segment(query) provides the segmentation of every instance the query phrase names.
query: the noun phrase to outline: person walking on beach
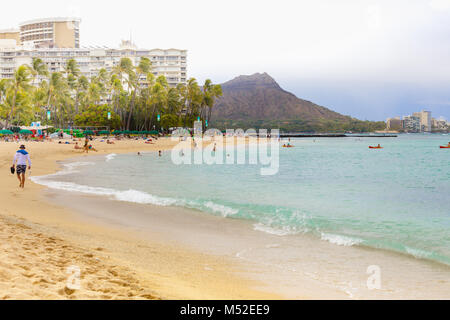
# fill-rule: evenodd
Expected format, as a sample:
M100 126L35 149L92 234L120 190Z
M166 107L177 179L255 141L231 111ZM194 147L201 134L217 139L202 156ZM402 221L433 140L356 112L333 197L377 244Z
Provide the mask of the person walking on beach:
M19 150L16 153L14 157L13 162L12 168L16 167L16 172L20 183L19 187L24 189L25 179L25 175L27 167L27 161L28 163L28 169L31 169L31 161L29 153L25 150L25 146L21 145Z

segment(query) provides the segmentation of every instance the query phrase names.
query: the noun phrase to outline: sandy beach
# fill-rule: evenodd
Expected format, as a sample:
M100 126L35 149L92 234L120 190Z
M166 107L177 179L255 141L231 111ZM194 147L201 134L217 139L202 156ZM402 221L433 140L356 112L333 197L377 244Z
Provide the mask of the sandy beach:
M25 143L31 155L33 164L31 172L27 172L27 182L24 190L19 189L17 177L9 172L13 156L19 145L15 143L0 142L0 170L4 173L0 183L0 234L2 249L0 256L0 299L220 299L279 298L275 295L254 289L259 283L238 277L239 267L223 257L202 253L175 243L164 242L156 237L144 239L135 236L131 230L87 222L68 206L52 204L43 194L45 188L31 182L28 178L53 173L60 169L59 162L71 158L85 158L86 154L73 149L73 145L59 144L55 142L38 143L34 142ZM109 145L104 142L94 141L94 147L99 150L90 154L99 155L166 150L174 144L168 139L161 139L153 145L147 145L141 140L116 141L115 145ZM76 290L71 289L70 280L73 265L80 270L80 288Z

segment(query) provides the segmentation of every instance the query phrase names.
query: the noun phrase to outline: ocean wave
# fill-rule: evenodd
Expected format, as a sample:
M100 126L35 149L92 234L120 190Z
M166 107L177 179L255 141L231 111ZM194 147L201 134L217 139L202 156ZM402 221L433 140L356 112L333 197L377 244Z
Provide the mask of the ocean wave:
M215 203L211 201L206 201L208 202L204 203L204 206L209 209L212 210L213 213L217 213L221 214L225 218L229 216L236 215L239 211L240 210L236 209L230 207Z
M321 240L327 241L333 244L335 244L341 246L351 246L356 245L361 243L362 241L361 239L353 238L347 236L337 235L338 234L321 233Z
M75 169L82 166L96 165L95 164L94 162L72 162L70 163L63 164L63 169L55 173L43 176L34 176L30 178L33 182L38 183L41 181L47 180L48 178L66 175L79 172Z
M162 206L167 206L176 205L179 201L176 199L164 197L160 197L149 194L141 191L131 189L126 191L115 191L113 195L115 199L121 201L137 203L142 204L150 204Z
M112 153L105 156L105 161L108 162L112 160L114 160L117 155L118 154Z
M157 196L141 191L132 189L126 190L118 190L110 188L100 187L96 187L78 184L72 182L58 181L51 179L57 176L65 175L77 172L75 168L82 166L95 164L90 162L77 162L64 165L64 169L54 174L42 176L31 177L31 180L36 183L54 189L102 196L106 196L113 200L127 202L142 204L149 204L161 206L176 206L190 208L213 213L219 213L222 217L226 217L237 214L240 210L210 201L188 201L188 200Z
M291 235L297 233L297 231L296 231L291 228L286 226L282 227L275 228L261 223L257 223L253 225L254 230L263 232L274 235L281 236Z
M409 247L406 246L405 249L406 252L411 255L417 258L423 259L424 258L426 259L431 257L433 253L422 250Z
M175 199L155 196L141 191L131 189L124 191L117 190L109 188L86 186L70 182L54 181L47 179L37 177L33 177L33 181L39 184L46 186L50 188L59 190L104 196L107 196L114 200L126 202L130 202L142 204L150 204L164 206L177 205L177 200Z

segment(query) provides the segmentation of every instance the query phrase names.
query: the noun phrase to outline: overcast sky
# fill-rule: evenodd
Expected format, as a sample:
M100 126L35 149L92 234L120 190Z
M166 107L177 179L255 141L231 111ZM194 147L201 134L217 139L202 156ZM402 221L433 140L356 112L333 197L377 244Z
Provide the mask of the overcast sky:
M81 46L100 45L117 47L121 39L132 39L141 48L179 48L188 50L188 74L201 81L208 77L219 84L238 75L267 71L284 88L300 97L361 119L382 120L389 116L404 115L423 109L431 110L435 117L444 116L450 120L450 0L398 0L382 1L360 0L226 0L195 0L145 1L89 0L67 1L45 0L8 1L8 5L0 11L0 28L12 27L25 20L44 17L63 16L81 16Z

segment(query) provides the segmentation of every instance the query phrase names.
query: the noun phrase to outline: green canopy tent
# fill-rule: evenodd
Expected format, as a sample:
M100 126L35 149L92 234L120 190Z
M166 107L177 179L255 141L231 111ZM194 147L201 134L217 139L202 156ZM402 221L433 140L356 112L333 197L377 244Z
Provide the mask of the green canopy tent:
M32 131L28 130L21 130L20 129L19 134L24 135L30 135L34 134Z

